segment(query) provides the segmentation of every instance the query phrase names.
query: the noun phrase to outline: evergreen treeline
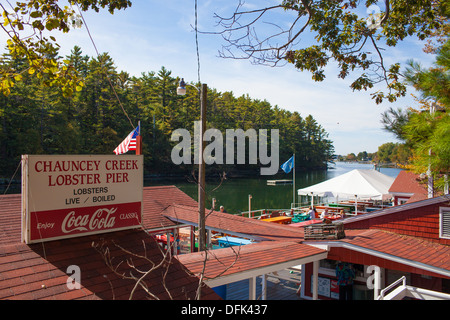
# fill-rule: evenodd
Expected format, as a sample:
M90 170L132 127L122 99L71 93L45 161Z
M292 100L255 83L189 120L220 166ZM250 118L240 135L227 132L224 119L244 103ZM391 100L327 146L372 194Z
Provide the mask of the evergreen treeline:
M176 142L170 142L171 132L178 128L185 128L193 132L193 125L200 115L198 91L188 86L186 96L177 96L176 89L180 79L172 76L170 71L163 67L157 72L146 72L135 78L123 71L118 72L111 57L105 53L94 59L84 55L79 47L74 47L70 55L64 58L65 63L73 65L81 75L84 85L68 96L55 86L50 86L45 77L37 77L29 72L25 62L10 59L6 54L1 57L0 67L6 70L21 70L22 80L15 85L9 96L0 95L0 176L9 178L17 167L22 154L112 154L117 145L124 139L133 128L125 113L129 116L135 127L140 119L146 174L186 173L192 171L192 166L175 166L171 160L171 151ZM289 159L295 150L297 168L312 168L325 167L333 152L333 147L327 133L310 114L304 118L297 112L292 113L270 105L267 101L255 100L247 96L235 97L232 92L221 92L209 87L207 103L207 128L217 128L225 134L225 129L275 129L279 129L280 139L280 164ZM254 168L248 165L207 166L207 170L244 171Z

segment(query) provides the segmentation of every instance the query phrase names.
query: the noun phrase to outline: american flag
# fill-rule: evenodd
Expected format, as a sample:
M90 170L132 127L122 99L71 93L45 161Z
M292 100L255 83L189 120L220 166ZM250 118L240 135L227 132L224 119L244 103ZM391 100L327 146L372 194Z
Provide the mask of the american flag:
M120 143L114 151L116 155L122 154L127 152L130 150L136 150L136 138L139 134L139 126L138 126Z

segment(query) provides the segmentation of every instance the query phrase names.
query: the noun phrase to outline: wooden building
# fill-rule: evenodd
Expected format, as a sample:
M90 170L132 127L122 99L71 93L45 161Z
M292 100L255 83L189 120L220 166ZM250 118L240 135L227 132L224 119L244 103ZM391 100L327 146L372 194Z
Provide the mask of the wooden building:
M208 231L249 239L253 243L238 247L231 247L208 251L207 257L202 251L177 255L178 250L162 250L156 235L164 236L168 239L177 239L181 229L196 227L198 220L198 207L195 201L174 186L143 188L143 228L127 230L33 244L21 243L21 195L0 195L0 299L148 299L195 299L200 275L203 271L202 299L219 299L213 288L249 278L249 299L256 299L256 279L279 270L298 268L302 273L300 297L304 299L338 299L334 266L337 261L350 262L357 271L354 289L354 299L360 299L412 297L417 298L448 299L450 291L450 196L444 196L401 205L344 219L344 236L337 239L305 240L303 227L297 228L292 225L277 224L215 211L209 212L206 224ZM138 285L129 272L137 269L150 271L145 280L147 291ZM403 279L399 286L403 296L385 292L382 290L398 279ZM378 267L380 279L372 289L368 285L371 267ZM79 267L79 278L73 277ZM123 272L127 277L119 276Z
M393 197L393 201L394 205L399 205L426 199L428 198L428 193L426 187L420 184L420 180L419 176L410 171L402 170L398 175L391 186L389 192Z
M443 196L435 198L413 202L350 218L344 220L345 232L345 238L337 240L325 241L306 241L302 243L328 250L327 259L319 263L319 277L322 284L319 299L334 299L338 298L337 280L335 272L336 262L341 261L350 263L355 267L356 275L354 283L354 298L359 299L372 299L382 296L382 289L403 277L402 281L398 283L397 296L391 294L391 298L400 298L405 297L437 299L450 297L442 293L450 294L450 196ZM312 297L310 276L314 267L310 264L305 266L302 293L304 297ZM373 274L369 266L379 267L380 281L377 288L369 289L367 282Z
M173 204L197 205L195 201L174 186L143 188L143 228L112 232L33 244L21 243L21 194L0 196L0 299L16 300L39 300L43 299L62 300L82 299L97 300L148 299L175 300L195 299L199 281L198 277L190 273L174 256L163 251L153 235L171 233L182 226L159 214L166 207ZM221 299L211 288L205 287L202 291L202 299ZM140 274L137 269L149 273L142 281L147 288L137 285Z

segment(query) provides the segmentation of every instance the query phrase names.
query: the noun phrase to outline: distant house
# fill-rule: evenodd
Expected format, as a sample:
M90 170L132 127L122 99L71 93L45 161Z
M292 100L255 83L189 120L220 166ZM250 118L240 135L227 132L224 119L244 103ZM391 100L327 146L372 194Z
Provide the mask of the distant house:
M399 205L403 204L422 200L427 199L428 195L427 190L424 186L419 183L419 176L409 171L403 170L398 175L391 186L389 192L394 198L394 205Z

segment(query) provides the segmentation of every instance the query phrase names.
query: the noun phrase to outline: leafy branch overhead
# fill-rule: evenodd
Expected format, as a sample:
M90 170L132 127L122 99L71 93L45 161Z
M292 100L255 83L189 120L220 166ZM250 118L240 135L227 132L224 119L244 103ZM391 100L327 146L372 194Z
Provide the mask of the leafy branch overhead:
M18 1L14 2L0 3L2 11L0 24L2 29L7 36L7 48L12 58L21 60L28 65L28 69L20 71L12 66L7 69L3 68L0 73L0 89L3 94L9 95L15 82L22 80L23 72L36 75L42 82L43 86L59 86L65 96L70 96L73 92L82 90L83 82L78 79L77 71L67 60L61 61L57 55L59 46L55 37L51 34L57 31L67 34L71 29L82 26L82 20L80 15L76 13L75 8L80 12L91 9L97 11L101 8L107 8L111 14L117 9L124 9L132 5L129 0L90 0L68 1L69 6L62 7L57 0L31 0L24 2Z
M380 104L384 98L393 101L406 94L406 86L401 80L400 63L387 64L383 56L384 47L394 47L401 41L409 37L414 37L420 40L424 40L439 33L446 25L449 13L448 2L433 0L414 1L402 0L394 1L358 0L283 0L279 5L249 10L244 10L250 6L241 1L231 16L225 17L215 14L220 31L207 33L220 34L226 42L219 53L220 57L238 59L249 59L253 63L275 66L286 62L294 65L296 69L311 72L313 81L322 81L326 78L325 69L330 62L336 63L338 68L338 77L343 79L354 73L356 77L349 86L354 90L364 90L373 89L376 84L383 82L387 88L386 93L380 91L372 93L372 97ZM308 40L307 34L315 36L313 42ZM274 21L282 21L278 25Z
M414 61L410 61L405 73L406 82L414 87L421 95L417 100L420 109L411 108L405 111L391 109L382 114L382 122L386 130L394 133L397 138L404 141L406 146L411 150L412 156L409 160L408 168L419 174L427 173L435 178L435 185L442 187L446 185L448 175L450 171L450 56L450 38L437 50L436 60L432 67L425 69Z

